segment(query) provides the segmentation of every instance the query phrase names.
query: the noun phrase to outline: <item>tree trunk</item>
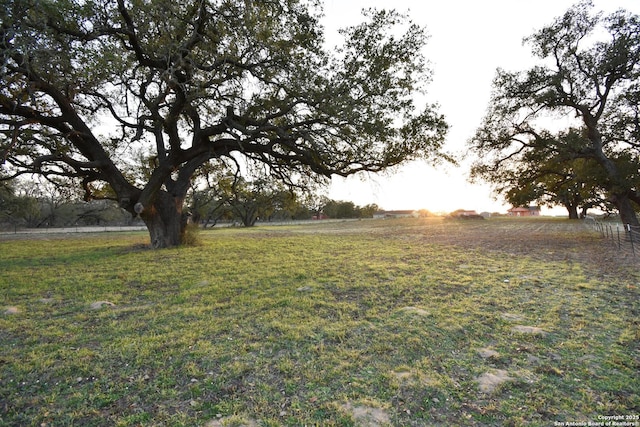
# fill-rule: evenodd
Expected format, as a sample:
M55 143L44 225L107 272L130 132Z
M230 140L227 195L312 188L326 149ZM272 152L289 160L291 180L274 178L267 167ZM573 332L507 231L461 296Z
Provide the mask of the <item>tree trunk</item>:
M576 205L565 204L565 208L568 210L569 218L570 219L579 219L578 213L578 209Z
M585 219L587 217L589 206L583 206L581 210L580 219Z
M165 192L159 192L157 197L151 206L145 208L140 214L141 219L143 220L149 232L151 246L155 249L179 246L182 242L183 237L187 223L187 216L183 214L183 198L174 197Z
M628 194L630 185L622 176L615 162L606 155L603 149L602 136L597 128L597 119L587 112L583 111L583 119L587 129L587 136L593 145L593 154L596 161L602 166L606 173L609 181L608 189L610 196L610 201L616 206L623 224L628 224L635 227L640 226L639 222L633 207L632 202Z
M629 197L625 194L622 195L616 194L611 197L611 201L616 207L619 213L622 224L628 224L634 227L640 226L640 222L639 222L631 201Z

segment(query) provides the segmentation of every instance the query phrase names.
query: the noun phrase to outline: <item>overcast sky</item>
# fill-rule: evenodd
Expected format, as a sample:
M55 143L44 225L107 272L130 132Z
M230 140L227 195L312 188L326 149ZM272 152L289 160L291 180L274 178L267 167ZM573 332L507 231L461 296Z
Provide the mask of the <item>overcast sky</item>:
M325 0L325 16L324 23L328 39L332 40L338 29L361 21L360 9L369 7L395 9L401 12L408 12L414 22L426 27L430 37L425 52L434 73L433 81L428 88L428 102L438 102L451 128L447 138L446 149L453 152L464 152L466 141L471 137L483 118L488 102L493 78L498 67L512 71L525 70L535 63L528 46L522 46L522 39L551 22L578 1L571 0L540 0L536 1L512 0ZM449 212L460 208L504 212L510 207L500 200L494 201L489 185L470 185L467 180L469 168L468 161L459 167L434 167L420 162L407 165L390 177L376 175L364 180L358 177L334 178L328 196L333 199L351 201L360 206L375 203L385 210L408 209L427 209L433 212ZM595 9L610 12L622 8L640 14L640 0L594 0Z

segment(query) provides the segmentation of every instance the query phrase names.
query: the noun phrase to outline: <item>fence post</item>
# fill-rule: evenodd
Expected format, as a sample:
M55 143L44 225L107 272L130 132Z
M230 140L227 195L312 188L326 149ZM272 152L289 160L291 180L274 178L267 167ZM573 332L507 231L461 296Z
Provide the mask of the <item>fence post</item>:
M633 233L632 228L630 224L627 224L627 229L629 234L629 238L631 246L633 256L635 257L635 247L633 239Z
M618 224L616 224L617 235L618 245L618 249L620 250L622 246L621 244L620 233L620 228Z

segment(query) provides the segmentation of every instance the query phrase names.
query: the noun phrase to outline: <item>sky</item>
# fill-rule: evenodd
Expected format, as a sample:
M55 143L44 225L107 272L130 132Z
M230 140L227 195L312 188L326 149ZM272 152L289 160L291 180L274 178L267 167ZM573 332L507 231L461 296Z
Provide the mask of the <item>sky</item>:
M450 127L445 146L447 152L464 153L466 144L480 124L488 106L492 81L498 68L514 71L525 70L536 64L529 47L523 45L522 40L537 30L549 24L578 1L576 0L446 0L324 0L325 16L323 21L329 45L338 43L337 29L362 22L360 11L364 8L395 9L400 12L407 12L413 22L425 27L430 37L424 52L431 65L433 80L427 88L429 102L437 102ZM407 164L392 174L333 178L328 194L331 199L349 201L361 206L374 203L384 210L427 209L433 212L449 212L459 209L472 209L478 212L505 212L511 207L502 200L495 200L489 184L469 184L468 179L471 159L466 159L457 166L444 165L435 167L423 161ZM609 13L622 8L640 14L640 0L594 0L595 9ZM550 210L544 208L542 214L562 214L566 212L563 208Z

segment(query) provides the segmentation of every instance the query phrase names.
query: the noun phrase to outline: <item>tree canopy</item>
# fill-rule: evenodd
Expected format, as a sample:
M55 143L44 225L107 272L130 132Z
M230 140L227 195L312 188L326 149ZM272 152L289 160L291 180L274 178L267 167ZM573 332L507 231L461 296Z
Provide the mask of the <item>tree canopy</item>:
M540 137L531 139L526 150L511 158L501 161L499 166L475 164L473 173L491 177L496 192L503 195L506 201L515 206L525 206L535 201L539 204L566 207L570 219L575 219L585 215L587 210L595 206L608 211L610 205L606 200L606 191L601 184L607 180L600 166L593 159L577 157L570 145L583 145L581 132L570 128L567 133L561 133L548 139Z
M590 204L603 193L608 202L614 205L625 223L639 225L635 211L640 205L640 182L638 176L640 137L639 107L640 93L640 17L623 10L607 15L594 13L592 1L581 1L552 23L524 40L531 46L533 55L541 60L540 64L526 71L516 72L498 70L487 116L470 142L471 148L479 157L472 170L472 176L496 183L498 192L533 196L543 194L538 190L554 191L555 202L565 199L569 190ZM523 184L532 186L521 192ZM577 193L575 185L584 184ZM578 164L578 158L587 161Z
M36 173L52 180L62 175L83 186L87 198L112 198L133 215L139 214L148 227L154 248L178 245L186 223L182 208L193 178L211 159L242 159L266 165L272 175L291 185L336 174L344 176L363 171L378 172L416 158L444 158L442 147L447 126L434 104L418 108L413 97L429 82L430 72L420 51L427 41L425 31L394 11L366 11L364 22L343 30L344 44L335 49L326 48L318 2L299 0L194 0L179 2L164 0L8 0L0 14L0 157L3 175L10 178Z

